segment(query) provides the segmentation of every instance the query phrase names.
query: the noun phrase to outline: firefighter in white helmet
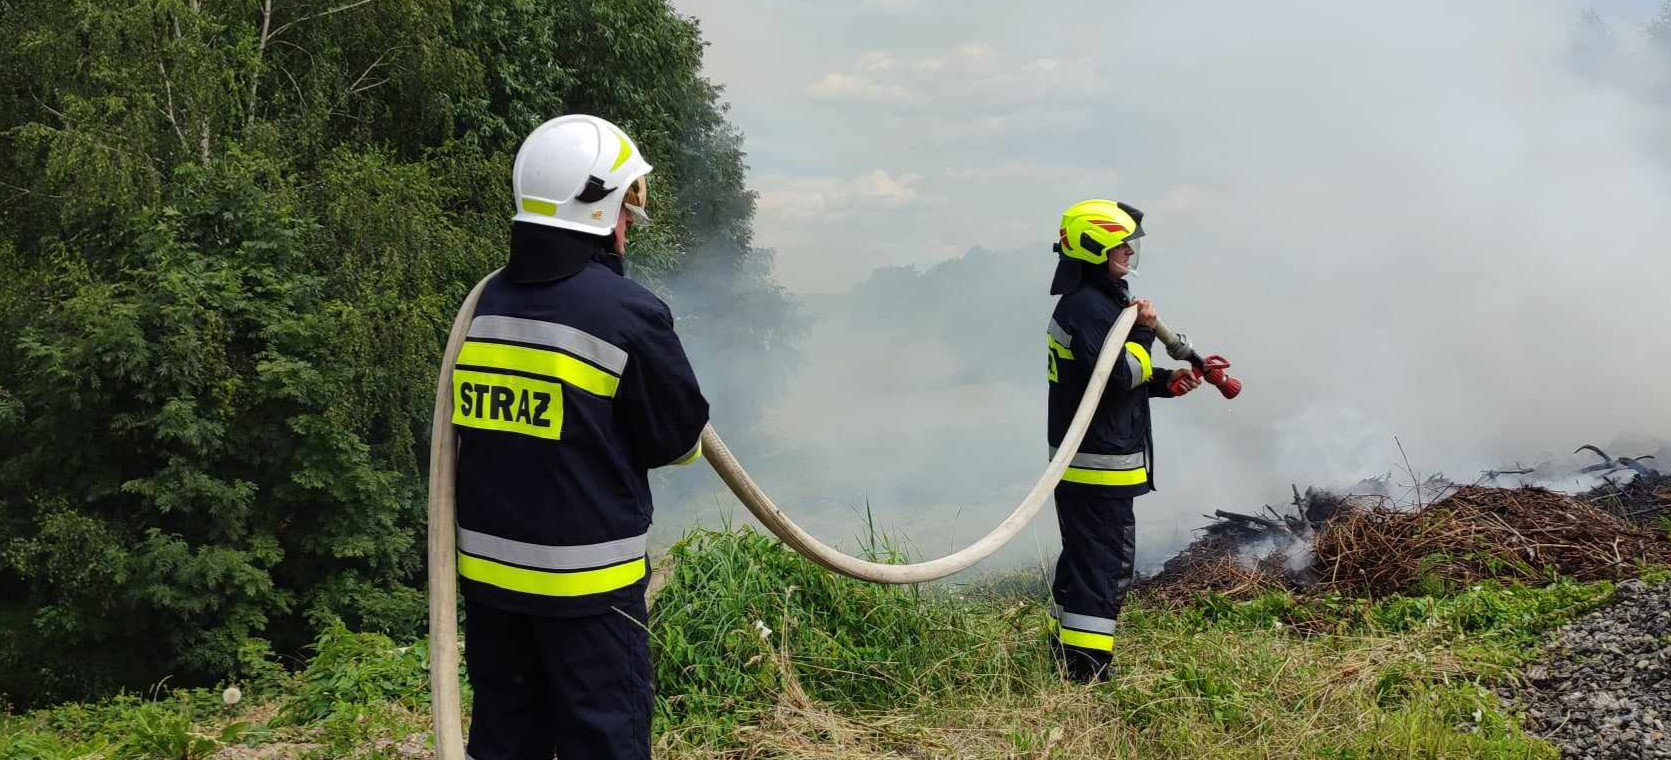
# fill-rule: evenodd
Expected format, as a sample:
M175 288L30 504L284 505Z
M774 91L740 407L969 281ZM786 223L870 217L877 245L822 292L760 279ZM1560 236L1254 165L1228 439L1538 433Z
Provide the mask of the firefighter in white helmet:
M664 302L622 274L628 228L646 222L648 164L626 132L597 116L569 115L544 123L526 138L515 160L509 262L484 288L452 376L454 421L459 436L456 489L458 564L465 604L465 653L474 697L468 754L473 760L648 759L653 686L646 624L647 538L653 511L647 469L696 461L709 412Z

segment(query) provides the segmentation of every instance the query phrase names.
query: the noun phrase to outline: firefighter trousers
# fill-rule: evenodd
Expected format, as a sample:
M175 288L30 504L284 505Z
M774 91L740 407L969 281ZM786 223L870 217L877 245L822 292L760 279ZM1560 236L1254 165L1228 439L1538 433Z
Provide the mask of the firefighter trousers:
M472 720L467 751L470 760L575 760L648 760L650 756L650 727L653 692L646 609L641 600L635 608L582 617L558 618L515 613L465 600L465 657L473 693Z
M1107 678L1112 657L1114 624L1133 579L1135 544L1135 522L1132 498L1065 497L1057 494L1056 508L1063 546L1052 585L1051 625L1054 635L1051 646L1072 680L1088 682Z

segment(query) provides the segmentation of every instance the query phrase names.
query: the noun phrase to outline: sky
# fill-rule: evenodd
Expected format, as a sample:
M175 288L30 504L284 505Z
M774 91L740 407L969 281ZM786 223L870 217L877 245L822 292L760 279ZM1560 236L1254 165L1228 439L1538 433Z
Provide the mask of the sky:
M675 0L675 8L698 19L708 42L705 70L725 87L733 121L746 133L752 185L760 194L756 242L778 252L778 279L795 292L823 292L847 289L877 265L928 263L954 257L975 244L1005 250L1047 239L1055 217L1073 199L1115 194L1146 209L1226 182L1225 170L1277 172L1339 158L1311 148L1316 133L1362 129L1361 119L1391 117L1409 123L1383 125L1407 133L1435 127L1443 112L1416 113L1393 100L1403 87L1444 83L1451 67L1489 65L1504 41L1516 35L1514 55L1552 55L1585 7L1595 7L1627 45L1658 12L1659 0L1615 0L1598 4L1488 1L1461 17L1446 3L1387 4L1378 10L1318 1L1226 8L1223 3L1173 2L1028 4L939 0L863 0L844 4L797 0ZM1489 86L1508 71L1479 68L1477 85ZM1427 92L1417 102L1444 107L1447 92ZM1198 220L1177 217L1173 229ZM1472 97L1460 87L1448 95Z
M806 342L808 365L766 419L774 444L737 452L767 488L805 499L807 519L839 534L866 500L903 532L953 544L943 527L953 514L962 536L1005 515L1042 467L1044 386L1041 374L1052 236L1061 210L1082 197L1116 197L1147 211L1143 269L1132 288L1205 349L1228 356L1249 389L1233 403L1203 393L1156 408L1160 492L1140 500L1140 548L1151 559L1185 540L1203 512L1280 500L1291 482L1337 484L1403 466L1464 476L1483 468L1564 456L1582 442L1656 447L1671 436L1671 261L1663 235L1671 199L1671 62L1646 57L1641 32L1660 4L1482 1L1464 7L1427 0L1399 4L1154 2L1029 4L883 0L851 3L675 1L703 24L708 75L725 86L759 196L755 243L775 250L777 278L820 316ZM915 298L911 289L867 309L897 314L890 324L864 318L850 292L884 268L904 266L938 277L966 277L964 298ZM1585 7L1596 8L1612 36L1604 46L1578 22ZM1037 551L1055 539L1049 516L1035 522ZM1013 338L994 313L1041 334ZM991 358L975 366L956 359L975 350Z

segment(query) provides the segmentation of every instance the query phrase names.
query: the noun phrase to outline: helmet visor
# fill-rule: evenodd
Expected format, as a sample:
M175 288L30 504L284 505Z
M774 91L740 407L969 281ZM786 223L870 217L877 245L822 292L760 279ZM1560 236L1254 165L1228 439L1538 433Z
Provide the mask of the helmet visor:
M634 224L648 226L651 221L647 214L647 176L640 176L629 185L624 196L623 207L631 216Z
M1128 238L1110 252L1110 256L1115 259L1116 266L1123 270L1120 274L1127 275L1135 275L1139 267L1141 255L1142 238ZM1125 249L1129 249L1130 253L1129 258L1122 265L1117 258L1122 254Z

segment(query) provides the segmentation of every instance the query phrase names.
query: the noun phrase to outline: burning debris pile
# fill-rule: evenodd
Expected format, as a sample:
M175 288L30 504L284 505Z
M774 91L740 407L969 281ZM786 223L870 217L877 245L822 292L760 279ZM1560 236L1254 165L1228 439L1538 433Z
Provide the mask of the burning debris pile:
M1671 520L1671 474L1655 473L1640 475L1621 486L1609 483L1595 489L1584 495L1584 500L1622 519L1653 526Z
M1504 489L1468 485L1435 504L1412 511L1383 507L1354 511L1329 522L1317 535L1315 569L1320 584L1330 589L1372 596L1412 591L1432 582L1467 585L1488 578L1529 582L1547 581L1555 574L1585 580L1630 576L1640 563L1671 563L1671 542L1660 532L1628 522L1586 502L1539 488Z
M1557 574L1587 580L1630 576L1641 563L1671 563L1671 544L1664 529L1643 516L1671 515L1671 478L1651 471L1620 487L1606 488L1576 498L1537 487L1506 488L1427 482L1419 487L1434 499L1403 505L1383 493L1341 496L1317 489L1295 490L1292 505L1282 512L1267 506L1260 515L1217 511L1203 535L1151 577L1137 583L1137 593L1168 604L1188 602L1201 593L1214 592L1242 599L1273 589L1334 591L1363 597L1425 591L1435 585L1468 585L1487 578L1537 583Z
M1184 551L1166 562L1158 574L1138 580L1134 590L1140 595L1151 595L1169 602L1186 602L1198 594L1216 592L1234 597L1249 596L1274 587L1308 587L1316 582L1312 548L1317 531L1343 514L1386 501L1384 496L1344 496L1311 487L1302 494L1295 485L1293 500L1287 513L1265 505L1262 514L1247 514L1218 510L1208 518L1215 520Z

